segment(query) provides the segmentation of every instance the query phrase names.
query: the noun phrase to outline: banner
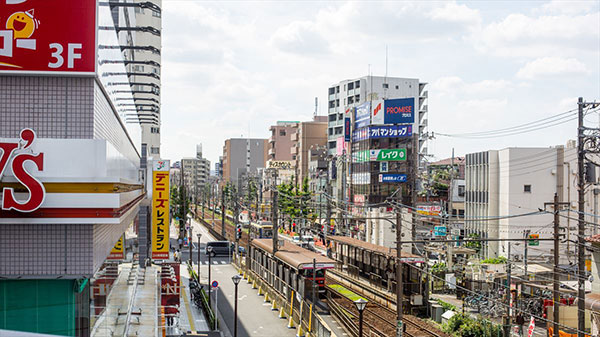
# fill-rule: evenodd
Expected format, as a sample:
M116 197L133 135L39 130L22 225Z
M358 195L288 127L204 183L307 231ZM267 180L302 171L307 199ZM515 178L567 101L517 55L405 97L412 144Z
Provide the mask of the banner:
M96 18L97 0L60 1L40 0L6 0L0 7L0 72L55 73L79 73L94 74L96 65Z
M356 129L367 126L370 124L371 105L371 102L365 102L355 108L355 126L354 128Z
M414 98L406 98L385 100L385 111L384 120L385 124L410 124L414 123Z
M406 182L407 180L407 175L405 174L379 174L379 182L385 183L400 182Z
M412 136L412 125L386 125L384 126L373 126L367 127L357 130L355 130L352 134L353 141L359 141L368 139L389 138L397 138L408 137Z
M344 139L347 143L348 142L350 141L351 131L351 121L349 117L348 117L344 119Z
M406 161L406 149L382 149L378 150L369 150L369 157L370 161Z
M152 183L153 187L152 200L152 259L169 259L169 195L170 191L169 182L169 161L154 161Z
M110 252L110 253L107 259L110 260L122 260L125 258L124 241L124 235L122 235L116 243L115 245Z

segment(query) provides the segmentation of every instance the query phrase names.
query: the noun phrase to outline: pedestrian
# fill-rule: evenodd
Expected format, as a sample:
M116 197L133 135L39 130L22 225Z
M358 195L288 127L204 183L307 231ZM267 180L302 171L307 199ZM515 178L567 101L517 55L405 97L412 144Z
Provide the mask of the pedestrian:
M519 336L523 336L524 329L523 326L525 323L525 321L523 316L520 312L517 316L515 321L518 326Z
M387 289L390 293L392 290L392 283L395 277L395 274L392 269L389 265L386 271L387 281Z
M179 250L180 249L177 249L174 254L174 258L175 262L181 262L181 254Z
M182 248L183 241L182 238L180 238L178 239L179 249L183 249Z

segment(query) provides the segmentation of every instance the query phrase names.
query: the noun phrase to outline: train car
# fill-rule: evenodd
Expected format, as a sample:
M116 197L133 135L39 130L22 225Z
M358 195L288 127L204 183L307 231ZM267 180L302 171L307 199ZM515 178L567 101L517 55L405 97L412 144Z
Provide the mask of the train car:
M269 221L260 221L258 222L252 222L250 225L250 234L251 238L257 239L272 238L273 236L273 226L271 222Z
M256 239L251 241L250 248L251 268L256 273L280 293L286 295L291 290L307 298L311 297L313 282L313 278L316 283L319 296L325 293L325 279L326 271L335 267L335 261L329 258L303 248L296 245L286 240L283 241L283 246L280 246L273 257L273 244L272 240L266 239ZM314 272L314 266L316 266L316 272Z

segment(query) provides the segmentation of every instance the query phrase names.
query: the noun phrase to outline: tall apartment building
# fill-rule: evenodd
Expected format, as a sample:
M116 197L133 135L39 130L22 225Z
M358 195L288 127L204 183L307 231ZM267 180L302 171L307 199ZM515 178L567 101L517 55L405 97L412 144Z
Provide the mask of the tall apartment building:
M508 148L467 154L465 170L465 235L476 234L481 238L507 239L524 238L524 230L530 230L532 234L539 234L541 238L552 238L553 227L548 225L553 222L553 215L549 214L522 216L518 215L544 209L544 203L552 201L556 192L560 202L568 202L571 206L564 212L571 218L577 218L577 149L573 147L566 148L559 146L548 148ZM576 221L566 218L561 218L561 226L570 229L563 232L567 241L561 244L561 263L576 262L576 245L568 240L577 240ZM481 254L485 257L508 256L508 241L495 242L482 242ZM535 256L552 258L553 242L540 240L539 247L535 247ZM593 194L593 189L587 189L586 194L586 213L593 214L598 196ZM522 258L524 253L522 244L516 246L514 241L511 250L511 257ZM592 222L594 218L590 217L587 221Z
M291 135L291 140L293 144L291 150L292 158L295 163L296 170L299 182L309 175L309 166L310 158L309 151L311 148L324 147L327 143L327 129L328 125L327 120L327 116L314 116L312 121L297 123L293 126L294 131Z
M160 149L161 105L160 93L161 85L161 55L162 43L161 39L162 25L161 14L162 0L123 0L111 2L113 18L118 24L116 29L119 33L122 52L125 57L125 63L128 80L134 99L134 103L126 102L117 103L127 109L127 123L135 123L141 125L142 143L147 145L148 156L158 160L161 155ZM124 29L127 27L136 27L132 29Z
M294 121L277 121L276 125L272 125L269 129L271 135L269 139L268 158L267 160L284 161L290 161L295 159L295 155L292 155L291 151L293 143L291 136L295 131L295 126L300 122Z
M223 180L229 182L237 182L242 176L247 174L254 175L258 175L258 169L265 168L265 164L267 160L268 152L268 139L246 138L232 138L226 140L223 149L223 159L222 164Z
M415 117L413 125L413 132L419 134L419 153L423 155L427 154L426 137L428 122L427 118L428 108L427 104L428 92L425 88L427 84L416 79L389 77L365 76L360 78L345 80L331 86L328 90L328 144L329 154L336 155L337 140L344 135L344 118L352 115L351 110L355 107L368 101L374 101L382 99L405 98L415 98Z
M207 184L210 176L210 161L202 156L202 145L198 144L196 148L196 157L192 158L183 158L182 161L183 177L186 190L186 194L191 196L197 200L200 198L200 194L204 185Z

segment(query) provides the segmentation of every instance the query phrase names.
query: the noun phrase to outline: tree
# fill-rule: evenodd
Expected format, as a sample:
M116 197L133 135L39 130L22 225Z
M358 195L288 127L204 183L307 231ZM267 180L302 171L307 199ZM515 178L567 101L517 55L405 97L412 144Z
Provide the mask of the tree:
M479 253L482 247L480 239L480 235L476 233L472 233L468 235L468 238L465 243L465 247L476 250L477 253Z

